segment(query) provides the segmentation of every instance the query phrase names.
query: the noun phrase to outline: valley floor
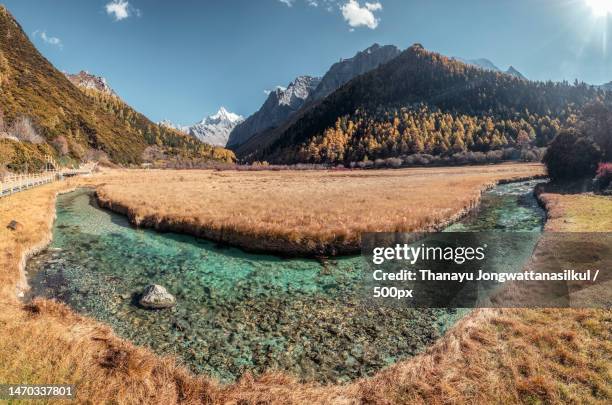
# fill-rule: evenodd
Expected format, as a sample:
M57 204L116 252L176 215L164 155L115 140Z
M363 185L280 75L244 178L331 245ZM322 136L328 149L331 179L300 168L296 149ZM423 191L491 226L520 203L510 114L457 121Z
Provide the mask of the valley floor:
M83 184L113 186L113 182L131 178L131 172L112 173L48 185L0 200L0 365L0 381L4 383L76 383L78 401L133 403L416 403L609 403L612 398L612 311L606 310L549 309L476 310L459 322L442 338L423 354L391 366L373 377L344 385L321 386L301 383L281 373L272 373L254 378L247 375L235 384L223 386L205 377L191 375L170 358L161 358L116 337L108 326L76 314L63 304L42 300L26 306L17 299L17 292L24 287L23 263L25 256L49 241L56 194ZM586 195L543 194L542 198L551 216L546 229L574 231L612 231L612 199ZM444 171L472 170L476 173L491 169L487 168L430 169L439 171L433 178L448 179L445 204L438 205L438 214L450 217L471 204L453 187L462 185L461 177ZM397 176L396 172L381 172L358 196L349 195L340 201L384 201L388 198L419 196L416 205L436 199L421 195L428 187L411 188L408 183L391 195L378 195L374 184L379 181L389 186L383 175ZM134 173L142 184L141 192L154 175L169 176L188 182L189 172ZM471 179L473 188L469 195L473 198L490 182L516 175L506 172L495 178ZM200 184L206 176L218 176L222 181L242 173L205 173L190 185ZM273 182L275 173L265 173L259 185L265 192L267 183ZM178 192L171 197L187 203L194 195ZM13 232L4 226L14 219L24 226ZM222 184L208 184L209 204L215 203L213 190ZM420 178L424 170L404 171L406 177ZM317 174L307 173L302 187L308 188L317 181L307 178ZM350 180L343 177L329 185L330 191ZM220 207L229 195L219 195L215 208ZM258 187L245 180L242 184L252 191ZM304 194L298 193L295 201L303 201ZM330 176L352 176L333 172ZM258 174L249 174L252 183ZM594 221L591 212L600 213Z
M240 247L247 250L270 252L286 255L310 256L358 253L360 248L360 235L365 232L405 232L441 229L478 206L482 190L504 180L527 179L544 175L540 164L504 164L499 165L359 171L268 171L254 172L232 171L171 171L111 172L103 176L104 185L96 190L101 205L128 216L133 224L165 231L190 234Z

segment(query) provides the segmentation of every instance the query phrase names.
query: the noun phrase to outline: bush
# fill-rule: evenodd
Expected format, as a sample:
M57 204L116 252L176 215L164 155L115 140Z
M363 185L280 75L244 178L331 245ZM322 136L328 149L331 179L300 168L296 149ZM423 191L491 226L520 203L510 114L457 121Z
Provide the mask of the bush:
M403 162L402 159L398 158L387 158L386 161L386 166L390 168L399 168L401 167Z
M67 141L65 137L63 136L58 136L58 137L51 142L51 143L56 150L60 156L64 156L68 154L69 154L69 146Z
M601 163L598 168L597 175L595 179L598 190L603 190L612 184L612 163Z
M566 129L557 135L550 145L545 155L543 160L547 167L549 176L553 180L568 180L577 179L594 176L599 162L601 158L601 152L595 143L575 129Z

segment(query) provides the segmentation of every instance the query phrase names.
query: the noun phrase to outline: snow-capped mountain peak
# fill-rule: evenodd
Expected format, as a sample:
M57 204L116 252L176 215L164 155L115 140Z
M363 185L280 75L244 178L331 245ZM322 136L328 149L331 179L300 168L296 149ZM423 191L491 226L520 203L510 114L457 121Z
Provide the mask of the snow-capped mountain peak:
M236 125L244 121L243 117L229 111L221 106L217 112L204 118L192 126L186 126L178 125L168 120L164 120L157 123L160 125L174 129L190 135L205 143L216 146L226 146L230 133Z
M237 114L230 112L221 106L217 112L201 120L198 124L218 124L224 122L231 123L235 123L243 121L244 119L243 117Z
M234 128L235 126L244 121L243 117L229 111L221 106L217 112L204 118L199 122L188 128L188 133L202 142L217 146L226 146L230 133Z

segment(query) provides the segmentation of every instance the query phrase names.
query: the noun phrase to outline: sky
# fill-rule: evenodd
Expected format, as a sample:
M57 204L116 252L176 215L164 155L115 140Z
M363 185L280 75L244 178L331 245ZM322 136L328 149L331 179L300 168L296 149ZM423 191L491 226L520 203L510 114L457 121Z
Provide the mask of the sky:
M116 92L128 103L154 121L168 119L179 124L192 124L222 107L247 117L261 106L268 91L276 86L285 86L298 75L323 75L332 64L374 44L392 44L404 49L417 42L436 52L469 59L488 58L503 70L512 65L532 80L579 80L594 84L612 82L612 0L367 0L172 0L0 0L17 19L40 52L60 70L71 72L83 70L105 77Z

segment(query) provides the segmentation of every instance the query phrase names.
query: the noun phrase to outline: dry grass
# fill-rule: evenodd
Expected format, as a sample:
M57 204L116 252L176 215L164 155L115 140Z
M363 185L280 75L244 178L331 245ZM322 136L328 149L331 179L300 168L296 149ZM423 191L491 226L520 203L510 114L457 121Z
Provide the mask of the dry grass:
M23 223L24 229L19 234L0 227L0 280L3 286L0 297L0 382L76 383L80 402L143 403L206 403L251 404L257 403L302 404L329 403L337 404L446 403L610 403L612 396L612 359L611 312L600 310L477 310L465 318L424 354L389 367L371 378L340 386L304 385L285 375L274 373L255 378L246 375L239 383L222 387L204 377L193 377L175 364L172 359L158 357L119 339L104 325L77 315L65 306L42 300L28 307L20 304L13 293L19 280L21 256L48 236L55 193L59 190L69 188L70 184L47 186L0 200L0 224L16 219ZM612 207L612 200L580 199L580 209L571 196L553 196L558 204L562 204L557 221L565 221L580 230L612 230L604 220L596 228L591 220L581 229L581 216L569 217L571 212L580 212L594 204ZM86 181L91 184L112 180L113 173Z
M367 232L406 232L439 228L476 207L482 190L502 179L526 178L543 174L543 166L536 164L509 164L493 166L340 172L312 171L251 172L171 171L112 172L104 179L108 184L98 189L98 196L103 205L128 215L134 224L158 229L185 232L249 249L294 254L326 254L359 252L360 234Z
M546 230L556 232L612 232L612 198L604 196L589 194L571 194L565 195L545 193L540 196L547 206L548 214L548 220L546 224Z

